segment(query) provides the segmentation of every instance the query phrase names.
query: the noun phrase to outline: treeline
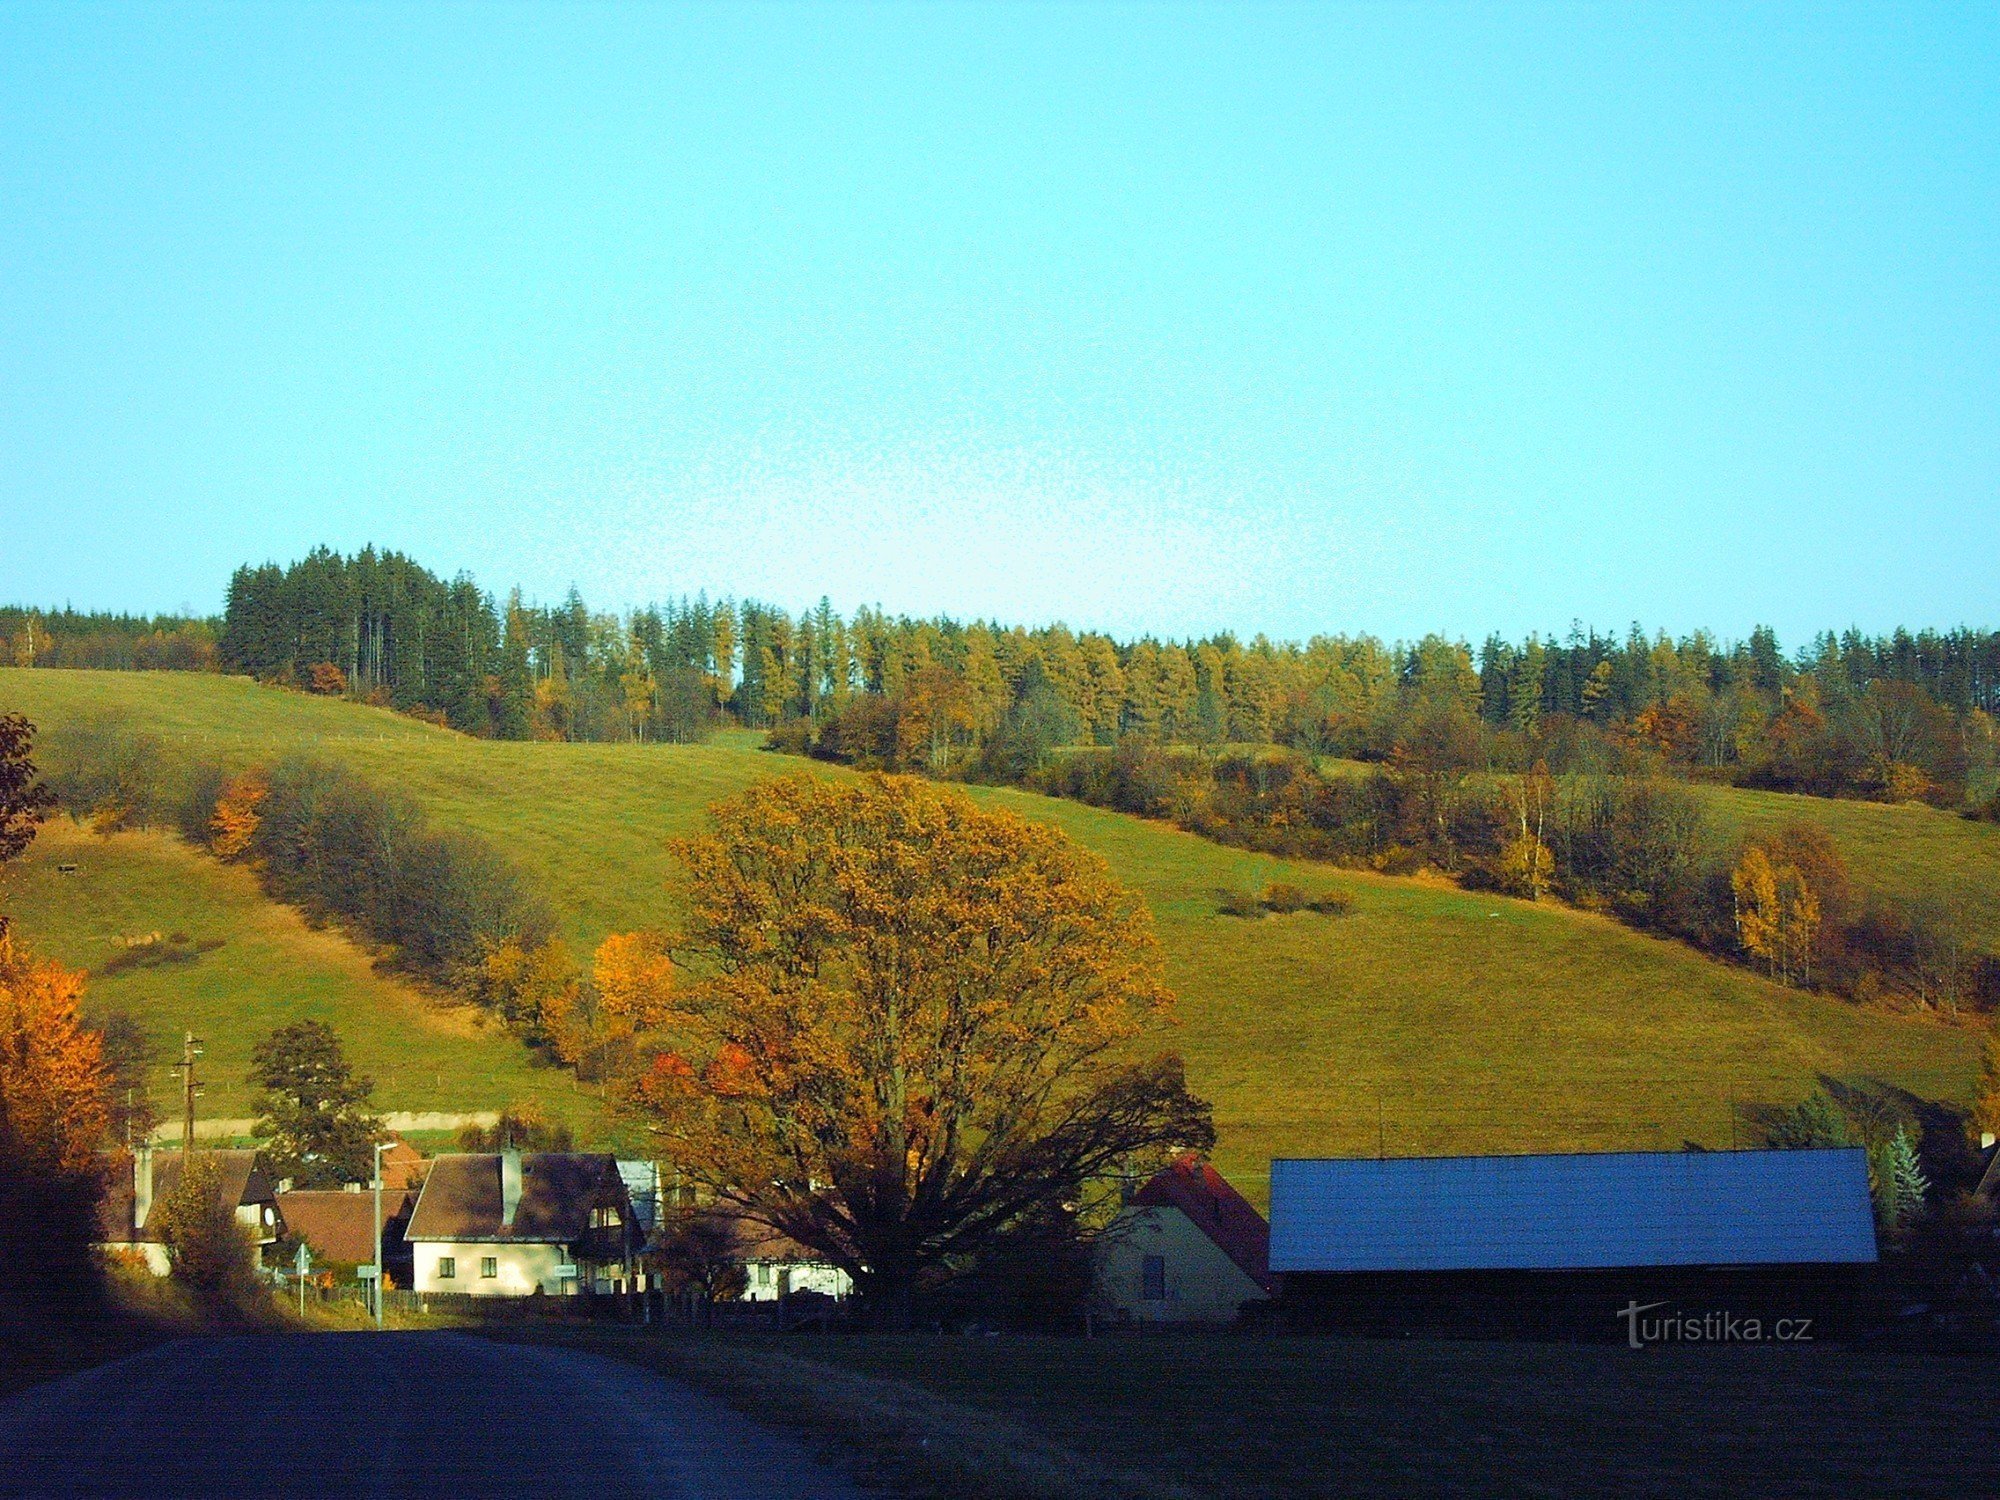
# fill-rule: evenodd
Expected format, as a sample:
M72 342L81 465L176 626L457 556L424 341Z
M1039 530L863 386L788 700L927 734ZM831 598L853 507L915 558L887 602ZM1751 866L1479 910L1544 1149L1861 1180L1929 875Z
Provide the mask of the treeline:
M1819 794L1955 802L1988 786L2000 700L2000 630L1824 634L1790 655L1767 628L1740 642L1630 630L1623 637L1575 628L1565 637L1471 645L1439 636L1393 645L1365 636L1325 635L1297 644L1223 634L1186 642L892 615L867 607L843 617L826 602L799 614L753 600L684 598L622 614L592 611L574 590L555 607L493 596L464 574L447 581L400 554L366 549L348 558L323 548L292 565L243 566L231 579L213 661L267 681L373 701L474 734L504 738L691 741L726 722L781 731L784 745L847 761L955 775L1016 776L1065 744L1279 745L1309 754L1384 763L1415 753L1474 766L1682 775ZM129 664L169 665L164 639L207 629L201 622L156 622L142 631L44 627L76 642L77 661L45 644L36 664L80 665L86 639L129 640Z
M1838 993L1865 1002L1895 1002L1949 1014L2000 1007L2000 960L1982 950L1967 912L1946 897L1902 900L1861 890L1826 832L1801 821L1749 840L1732 838L1717 827L1699 790L1658 776L1553 775L1542 765L1521 773L1475 773L1413 762L1323 770L1298 752L1275 750L1207 755L1194 749L1130 744L1062 755L1026 780L1036 790L1175 824L1217 842L1395 874L1438 869L1468 887L1533 899L1549 895L1758 968L1780 982Z
M366 550L349 559L322 549L293 565L241 568L231 582L221 637L223 665L261 678L374 699L472 732L508 738L693 739L722 721L783 731L786 745L849 761L948 774L1012 775L1064 744L1276 744L1305 752L1385 763L1420 744L1469 764L1664 772L1825 794L1956 801L1994 758L1994 711L2000 707L2000 631L1823 635L1791 656L1765 628L1739 643L1632 631L1620 637L1575 628L1564 640L1487 641L1478 649L1437 636L1393 646L1366 636L1320 636L1302 644L1221 635L1185 642L891 615L866 607L845 618L825 602L798 615L761 602L686 598L620 615L591 611L575 591L554 608L494 599L463 574L449 583L398 554Z
M5 605L0 608L0 664L27 667L82 669L215 671L220 668L219 621L175 616L140 616L106 613L82 613L67 609L45 611Z

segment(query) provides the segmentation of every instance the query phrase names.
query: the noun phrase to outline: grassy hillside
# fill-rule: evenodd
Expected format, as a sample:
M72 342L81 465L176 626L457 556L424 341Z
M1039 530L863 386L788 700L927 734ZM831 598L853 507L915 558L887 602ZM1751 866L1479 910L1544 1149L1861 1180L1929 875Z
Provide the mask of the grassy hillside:
M121 1009L140 1017L175 1058L185 1029L205 1039L203 1117L247 1118L253 1091L244 1081L253 1042L280 1024L307 1017L325 1020L340 1032L355 1063L377 1080L377 1102L384 1110L474 1111L530 1099L589 1126L601 1111L559 1070L534 1066L526 1049L464 1007L448 1008L373 969L366 955L337 932L311 930L294 911L265 900L249 871L216 862L161 833L131 832L101 837L61 817L48 823L22 863L9 871L1 900L38 951L92 973L86 994L92 1014ZM163 963L130 965L118 940L153 933L187 935L189 957ZM156 1101L170 1118L177 1117L175 1081L162 1074L156 1081Z
M1877 1077L1935 1099L1966 1100L1977 1065L1975 1032L1862 1012L1844 1003L1795 993L1601 919L1420 882L1343 873L1227 849L1155 824L1014 791L980 790L976 797L1058 825L1104 856L1156 912L1183 1021L1171 1043L1187 1055L1194 1084L1217 1102L1221 1165L1261 1200L1272 1155L1729 1145L1741 1104L1795 1099L1818 1073ZM382 712L211 677L0 671L0 702L48 723L116 707L178 746L235 764L305 748L406 788L439 820L488 835L540 882L581 949L609 930L672 917L667 836L696 827L705 804L762 776L799 768L734 735L702 747L502 744L472 741ZM1350 916L1302 914L1251 921L1217 915L1213 892L1275 878L1338 886L1355 897Z
M1938 897L1962 909L1972 938L1990 951L2000 953L2000 825L1969 820L1951 812L1915 803L1895 805L1716 787L1706 792L1720 827L1752 835L1795 821L1819 825L1837 843L1859 884L1882 894Z

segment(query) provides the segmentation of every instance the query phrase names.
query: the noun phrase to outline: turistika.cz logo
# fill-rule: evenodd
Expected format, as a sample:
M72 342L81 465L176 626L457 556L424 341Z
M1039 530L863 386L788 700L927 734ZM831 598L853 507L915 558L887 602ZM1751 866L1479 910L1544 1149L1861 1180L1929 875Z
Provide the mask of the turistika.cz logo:
M1671 1309L1667 1301L1640 1304L1633 1301L1615 1315L1626 1322L1629 1347L1635 1349L1657 1343L1721 1343L1812 1342L1812 1318L1788 1317L1769 1321L1716 1310L1688 1314Z

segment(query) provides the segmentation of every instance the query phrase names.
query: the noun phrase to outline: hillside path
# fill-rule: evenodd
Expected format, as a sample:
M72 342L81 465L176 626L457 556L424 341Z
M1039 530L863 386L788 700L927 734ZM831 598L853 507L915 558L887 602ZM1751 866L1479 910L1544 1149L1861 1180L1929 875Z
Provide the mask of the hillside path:
M20 1393L0 1404L0 1497L292 1497L343 1500L347 1497L559 1497L657 1496L689 1500L861 1500L868 1491L817 1461L799 1441L761 1426L692 1388L631 1366L577 1351L502 1344L449 1332L215 1336L185 1339Z

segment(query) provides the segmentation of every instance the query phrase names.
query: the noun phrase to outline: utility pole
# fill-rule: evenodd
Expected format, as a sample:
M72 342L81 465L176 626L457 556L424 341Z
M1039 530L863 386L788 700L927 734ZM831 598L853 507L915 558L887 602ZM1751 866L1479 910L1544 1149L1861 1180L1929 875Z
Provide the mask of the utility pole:
M179 1066L173 1070L181 1075L183 1094L183 1168L190 1161L194 1147L195 1101L203 1088L197 1081L196 1062L205 1052L200 1039L190 1031L185 1033L183 1059Z

